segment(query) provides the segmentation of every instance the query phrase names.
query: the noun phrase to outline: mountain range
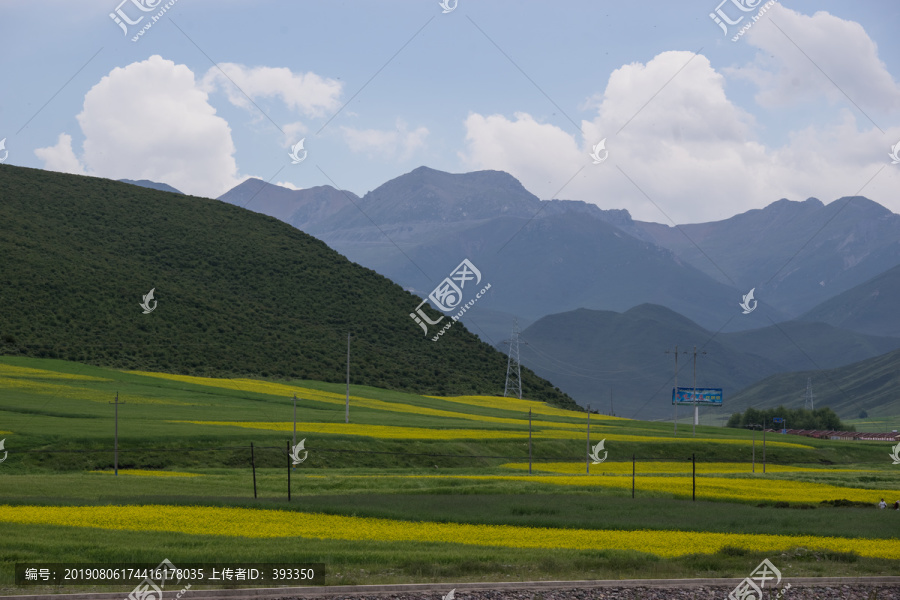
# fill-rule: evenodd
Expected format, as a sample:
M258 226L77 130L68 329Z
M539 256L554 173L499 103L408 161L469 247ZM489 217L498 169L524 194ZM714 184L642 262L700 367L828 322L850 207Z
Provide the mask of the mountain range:
M484 340L494 344L509 334L513 315L528 323L546 315L582 308L621 311L646 303L663 305L714 331L734 331L764 327L812 312L820 304L900 264L900 216L863 197L841 198L827 205L814 198L799 202L783 199L722 221L671 226L633 220L626 210L603 210L586 201L539 200L509 174L496 171L452 174L421 167L387 182L362 197L326 185L305 190L289 190L250 178L219 198L279 218L322 240L352 260L381 273L410 290L425 296L463 258L470 258L494 284L491 296L465 317ZM737 305L752 288L758 307L745 316ZM863 332L873 332L887 315L870 316Z
M672 384L663 349L698 347L707 351L697 368L706 385L725 388L728 397L764 378L794 370L829 369L872 358L900 347L900 322L891 303L900 291L900 216L863 197L845 197L826 204L814 198L799 202L783 199L722 221L674 226L633 220L627 210L602 210L591 202L537 198L506 172L492 171L452 174L421 166L361 196L326 186L294 191L251 178L220 197L222 201L275 217L313 235L350 259L425 297L464 257L472 261L491 284L491 292L461 318L483 340L501 350L516 317L529 345L522 348L522 361L585 404L614 391L637 417L666 417L668 409L663 406ZM754 295L751 311L738 306L751 289Z
M900 338L865 335L822 323L789 321L754 330L726 333L710 331L665 307L645 304L621 313L583 309L547 316L535 322L522 332L520 350L521 362L568 393L583 406L589 404L605 413L611 394L617 415L643 419L666 419L672 417L671 393L675 383L675 350L678 350L678 387L715 387L724 389L724 405L729 415L734 409L731 400L738 392L772 375L795 371L820 371L879 356L900 348ZM803 387L781 390L796 403ZM693 350L697 349L695 382Z

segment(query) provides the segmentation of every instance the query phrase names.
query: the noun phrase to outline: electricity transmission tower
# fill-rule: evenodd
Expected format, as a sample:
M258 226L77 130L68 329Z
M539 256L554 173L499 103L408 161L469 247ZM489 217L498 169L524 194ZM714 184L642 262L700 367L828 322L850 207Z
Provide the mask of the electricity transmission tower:
M512 334L510 339L503 342L509 345L508 362L504 392L504 398L513 395L521 400L522 397L521 368L519 358L519 332L517 319L514 319Z
M804 408L810 410L810 411L814 410L814 400L815 396L812 391L811 378L808 378L807 383L806 391L803 397L804 399Z

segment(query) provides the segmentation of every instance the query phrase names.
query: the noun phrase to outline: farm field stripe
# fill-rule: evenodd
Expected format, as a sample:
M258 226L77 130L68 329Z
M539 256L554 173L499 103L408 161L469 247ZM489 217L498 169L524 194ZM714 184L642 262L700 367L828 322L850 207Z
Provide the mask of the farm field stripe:
M637 463L638 474L655 473L690 474L692 464L687 461L672 462L643 461ZM697 462L696 467L697 473L706 473L729 474L736 473L751 474L751 464L747 462ZM826 473L850 472L854 473L877 472L871 469L849 469L818 467L801 467L767 464L767 473L807 472L828 474ZM584 474L584 462L557 462L555 463L540 463L533 466L533 470L564 474ZM631 461L621 462L610 461L593 466L592 473L596 475L609 474L631 474L632 466ZM525 470L529 468L528 463L507 463L500 466L503 468ZM762 475L762 463L757 463L757 474Z
M744 548L756 552L784 551L796 547L856 553L863 556L900 560L900 539L856 539L836 537L645 530L626 531L521 527L504 525L483 525L405 521L286 511L214 507L179 507L160 505L130 506L0 506L0 522L138 531L159 531L201 535L256 538L296 537L322 539L388 541L397 542L416 541L519 548L564 548L586 550L617 549L650 553L662 557L674 557L697 553L712 554L727 546Z
M715 500L759 501L818 502L839 499L876 503L878 498L900 496L900 489L870 489L846 487L818 483L761 478L717 477L697 478L697 498ZM323 476L311 475L309 477L362 478L443 479L463 479L489 481L497 480L559 485L608 487L627 489L631 487L632 481L629 475L580 475L576 476L556 475L396 475L392 474L374 475ZM638 476L635 480L636 489L646 492L658 492L686 497L692 496L692 483L690 475L680 476Z
M332 435L352 435L384 439L517 439L529 436L527 429L518 430L470 429L445 429L380 425L310 422L297 421L298 431ZM254 429L278 431L292 431L293 422L259 421L213 421L191 420L170 420L166 422L213 426L227 426ZM706 438L681 439L608 433L599 433L610 441L651 442L698 442L749 446L752 442L745 440ZM533 437L555 439L584 439L584 432L555 428L560 424L545 422L548 427L538 429L532 433ZM786 442L770 442L769 446L812 448L808 446Z
M158 477L199 477L203 475L196 473L156 470L118 469L118 474L123 475ZM88 472L98 474L109 474L111 475L115 473L113 470L94 470Z

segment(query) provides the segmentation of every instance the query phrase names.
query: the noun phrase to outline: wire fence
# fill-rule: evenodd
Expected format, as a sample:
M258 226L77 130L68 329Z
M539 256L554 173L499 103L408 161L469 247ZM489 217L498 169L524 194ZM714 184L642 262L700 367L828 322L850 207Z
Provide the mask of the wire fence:
M9 451L7 467L16 465L18 457L45 455L106 455L113 459L112 469L117 476L119 470L128 471L131 465L141 465L143 471L151 472L144 461L126 459L141 454L167 454L182 456L193 453L214 453L229 452L234 453L229 461L217 461L215 468L246 469L252 481L254 498L258 498L256 470L260 468L283 468L287 483L287 497L290 501L292 472L306 460L306 454L301 462L295 462L296 455L291 453L296 447L288 439L284 446L247 444L241 445L170 447L110 447L79 449L49 449L41 448ZM364 451L370 455L417 457L426 457L430 459L453 459L446 462L469 461L475 459L512 461L518 463L523 471L527 461L529 475L551 476L570 476L599 477L628 475L618 468L614 474L604 470L603 465L610 466L631 463L632 499L636 493L636 481L641 474L639 468L640 463L681 463L685 465L683 473L666 471L666 475L692 475L692 500L696 500L697 457L696 453L680 458L638 457L635 453L623 460L596 461L596 456L567 456L535 457L529 445L529 455L477 454L462 454L392 451ZM585 464L584 473L575 473L536 469L533 467L547 463L564 463ZM359 455L360 449L312 448L300 448L308 452L330 455L350 454ZM314 470L318 468L307 464L299 467L305 471ZM659 475L659 469L652 469L644 475ZM757 464L754 460L751 472L756 472ZM748 474L752 466L748 461Z

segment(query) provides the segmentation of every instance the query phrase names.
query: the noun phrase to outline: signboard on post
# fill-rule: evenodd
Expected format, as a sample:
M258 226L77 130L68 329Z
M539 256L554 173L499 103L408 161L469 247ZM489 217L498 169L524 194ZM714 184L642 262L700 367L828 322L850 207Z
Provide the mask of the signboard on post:
M721 407L723 400L723 388L701 388L679 387L673 389L672 403L682 405L703 405Z

